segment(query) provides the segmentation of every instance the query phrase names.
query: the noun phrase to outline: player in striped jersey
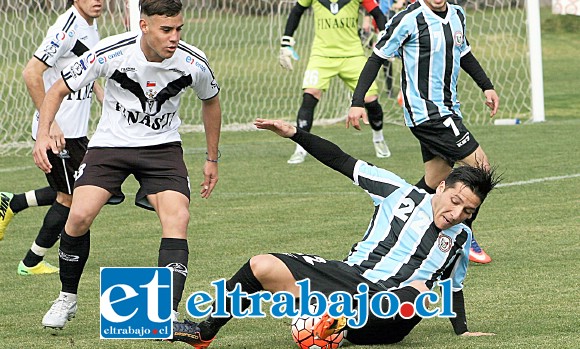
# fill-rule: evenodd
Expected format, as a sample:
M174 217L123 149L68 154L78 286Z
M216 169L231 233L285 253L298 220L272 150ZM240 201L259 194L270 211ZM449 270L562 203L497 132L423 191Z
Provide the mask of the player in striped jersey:
M326 260L318 256L298 254L272 254L253 256L225 285L230 292L239 283L242 292L251 294L264 290L272 292L285 291L299 296L298 280L310 279L311 290L320 292L327 296L338 290L356 295L358 285L363 283L369 286L369 298L381 291L392 291L403 301L413 302L420 293L432 289L437 281L451 278L453 291L453 310L458 315L450 320L456 334L464 336L483 336L491 333L468 332L462 291L468 265L468 254L471 229L461 222L472 215L498 182L493 170L487 170L480 167L463 166L456 168L438 185L435 193L431 194L406 182L393 173L352 157L330 142L279 120L256 119L255 125L260 129L268 129L283 137L290 138L305 149L319 161L344 175L370 195L375 207L371 220L361 241L355 244L347 257L342 261ZM418 315L406 320L399 316L383 319L371 314L366 325L359 329L348 329L345 321L340 321L343 327L332 329L332 333L347 329L346 339L355 344L387 344L401 341L421 320ZM196 337L189 342L196 348L206 348L217 333L232 317L210 317L200 323L188 322L190 330ZM250 305L250 300L242 300L242 311ZM383 299L383 309L388 309L387 300Z
M31 247L19 264L17 271L19 275L34 275L56 273L59 269L43 260L47 250L55 245L65 224L71 206L75 172L82 161L88 142L87 138L92 96L94 91L98 100L102 101L103 94L102 89L98 84L89 83L74 93L70 93L59 107L51 134L61 134L66 140L66 145L61 154L50 154L50 159L55 163L55 170L45 175L50 187L18 194L0 193L2 200L8 202L4 213L0 208L0 241L6 228L14 214L32 206L50 206L44 218L43 223ZM96 19L102 14L102 0L70 0L68 4L69 8L57 18L54 24L48 29L44 38L23 70L23 77L34 105L39 110L47 90L59 78L61 70L80 56L99 41L99 37ZM32 119L32 137L35 138L38 122L38 110Z
M59 256L60 272L62 288L59 296L42 320L44 327L61 328L75 315L78 286L90 249L90 225L106 202L123 200L122 184L131 173L141 184L134 201L138 206L155 210L161 223L162 231L158 259L158 266L173 268L173 300L175 321L188 271L188 254L187 231L190 195L189 179L181 145L179 109L181 98L188 88L193 89L202 103L202 116L205 129L207 153L200 194L203 199L210 196L218 180L218 147L221 124L221 111L218 94L219 88L205 55L201 50L180 40L183 27L182 3L178 0L141 0L140 33L126 33L106 38L62 71L62 76L49 90L41 107L37 139L33 153L36 165L48 174L53 167L47 158L47 150L58 153L61 139L50 137L49 130L58 105L67 94L101 77L106 80L104 101L100 121L88 145L88 150L77 173L70 215L61 234Z
M496 114L499 104L499 98L490 80L473 54L466 35L466 14L460 6L450 4L445 0L419 0L394 16L387 24L386 28L361 74L354 95L348 117L347 126L351 125L360 130L359 119L368 120L363 105L364 95L371 85L384 61L397 56L402 59L401 86L404 102L403 107L405 122L420 143L425 169L425 175L416 185L432 193L438 184L447 176L456 162L489 168L489 162L487 156L479 144L463 123L458 98L457 85L460 69L465 70L483 91L492 117ZM479 247L473 238L472 260L483 263L492 261ZM477 211L466 223L470 226L477 215Z

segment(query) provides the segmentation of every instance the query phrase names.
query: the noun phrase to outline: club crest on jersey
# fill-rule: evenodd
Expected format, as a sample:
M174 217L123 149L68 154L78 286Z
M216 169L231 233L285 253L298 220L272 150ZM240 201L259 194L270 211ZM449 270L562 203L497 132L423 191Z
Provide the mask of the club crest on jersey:
M330 10L332 14L336 15L339 11L339 7L338 3L331 3L330 6Z
M158 92L152 89L149 89L145 94L145 95L147 99L147 104L145 112L151 115L157 114L157 110L156 105L157 101L155 98ZM148 80L147 85L150 88L149 84L151 83L154 85L150 87L155 87L155 82L149 82Z
M438 247L442 252L446 253L450 251L452 246L452 238L444 234L440 234L438 237Z
M454 42L456 46L461 46L463 43L464 38L463 33L464 32L458 31L454 33Z

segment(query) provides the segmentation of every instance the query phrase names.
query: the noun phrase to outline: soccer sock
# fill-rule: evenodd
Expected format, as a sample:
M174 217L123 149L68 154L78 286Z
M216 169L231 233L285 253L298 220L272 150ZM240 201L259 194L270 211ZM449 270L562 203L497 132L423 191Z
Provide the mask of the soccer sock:
M231 291L235 288L236 284L240 284L242 291L248 294L252 294L257 292L263 290L263 287L259 281L255 277L248 261L248 262L244 264L232 278L226 281L226 290ZM231 316L226 318L215 318L210 315L207 319L199 324L202 335L202 339L208 340L214 337L222 326L224 326L231 318ZM243 310L249 307L251 303L247 298L242 298L242 310ZM230 298L227 296L226 301L225 310L229 313L231 313L231 309Z
M162 238L160 244L158 262L158 267L168 267L172 268L173 280L173 310L177 311L178 306L181 299L188 271L188 244L186 239L168 238Z
M414 185L417 187L424 190L428 193L430 194L434 194L436 191L437 190L430 187L426 184L425 178L424 176Z
M50 187L43 188L19 194L15 194L13 198L10 203L10 207L15 214L29 207L44 206L52 204L56 199L57 192Z
M318 101L314 96L308 93L304 93L302 103L297 116L297 127L308 132L310 132L313 123L314 111Z
M59 250L59 256L60 278L62 286L61 292L64 292L76 294L82 273L85 265L88 259L90 248L90 230L82 236L78 237L73 237L67 234L63 228L61 235L61 238Z
M71 209L55 201L54 202L46 214L41 228L31 248L27 253L23 260L24 266L31 267L35 266L42 261L45 254L48 249L53 247L57 241L66 223L70 210Z
M384 136L382 130L372 130L373 138L373 142L379 142L384 141Z
M383 110L381 106L378 102L378 100L376 100L368 103L365 103L365 107L367 110L369 122L372 129L376 131L382 130L383 126Z

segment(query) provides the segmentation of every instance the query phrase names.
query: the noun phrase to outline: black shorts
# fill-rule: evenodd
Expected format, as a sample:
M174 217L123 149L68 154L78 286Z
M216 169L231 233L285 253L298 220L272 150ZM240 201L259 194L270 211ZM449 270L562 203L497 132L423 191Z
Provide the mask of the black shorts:
M452 166L456 162L465 158L475 151L478 148L479 144L463 123L463 119L455 115L434 120L430 120L410 128L411 132L420 141L423 162L427 162L438 156L447 161Z
M175 142L156 146L140 147L90 148L87 152L82 164L79 168L75 186L93 185L108 190L112 195L109 204L117 204L123 201L125 197L121 189L122 184L131 173L140 184L135 200L136 205L146 209L153 210L147 199L147 195L154 194L168 190L177 191L190 198L189 180L186 166L183 160L183 151L180 143Z
M75 181L75 174L81 163L87 150L87 146L89 141L87 137L80 137L82 138L65 139L66 143L65 149L56 156L52 151L47 151L47 155L52 167L51 172L45 175L51 188L61 193L72 194Z
M319 291L327 296L336 291L342 291L353 295L358 293L357 287L361 282L369 286L369 299L376 293L387 290L384 286L374 283L363 277L358 269L336 260L326 260L319 256L294 253L288 254L273 253L272 255L280 259L288 268L297 281L310 279L311 291ZM369 318L365 326L359 329L349 329L346 336L349 341L355 344L387 344L399 342L422 320L417 315L409 319L404 319L399 316L385 319L376 317L369 313ZM419 292L410 286L390 291L398 296L401 302L414 302ZM388 301L384 297L383 302ZM387 305L383 304L383 310Z

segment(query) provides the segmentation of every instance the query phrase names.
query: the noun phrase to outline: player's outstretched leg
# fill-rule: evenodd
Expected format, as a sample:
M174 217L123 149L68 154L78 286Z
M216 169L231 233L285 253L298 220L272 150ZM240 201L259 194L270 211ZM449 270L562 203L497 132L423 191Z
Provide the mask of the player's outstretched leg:
M372 129L373 138L373 142L375 153L377 158L387 158L391 156L391 152L384 138L383 131L383 112L382 108L379 103L377 99L371 102L365 103L365 108L367 109L369 120L370 125Z

